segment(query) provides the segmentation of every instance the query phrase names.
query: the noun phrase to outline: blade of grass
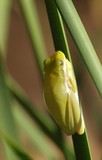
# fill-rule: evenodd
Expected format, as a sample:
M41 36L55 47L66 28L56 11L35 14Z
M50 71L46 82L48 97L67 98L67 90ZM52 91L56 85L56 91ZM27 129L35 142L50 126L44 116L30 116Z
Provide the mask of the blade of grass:
M45 0L46 7L48 16L51 29L53 39L56 52L58 50L60 50L65 54L68 59L70 59L69 49L67 43L66 37L63 24L61 16L57 8L56 7L54 2L52 1L49 2L48 0ZM56 30L57 28L57 32Z
M6 86L5 79L5 73L3 65L2 57L0 54L0 128L2 132L6 133L13 139L18 143L20 143L18 138L16 129L16 125L14 121L11 109L11 104L12 106L11 100L12 100L8 90ZM5 147L6 157L9 160L11 160L12 158L14 159L15 157L15 160L19 160L18 159L15 154L11 151L10 147L3 141L4 147Z
M13 1L9 0L0 0L0 48L2 52L3 55L5 53L5 49L6 45L7 35L9 23L10 11L12 2L11 4L11 2Z
M86 133L83 133L85 134L78 136L80 135L76 134L72 136L73 140L74 148L76 156L76 159L79 160L91 160L92 159L90 153L89 147L90 146L86 145L87 139Z
M11 110L11 97L5 83L5 79L6 73L5 74L4 64L5 52L7 36L9 22L10 10L12 2L11 0L5 1L7 0L0 0L0 129L5 133L6 133L14 139L17 140L18 143L20 143L18 139L17 133L16 131L16 127L13 118ZM19 159L14 153L9 146L5 143L4 139L2 139L2 141L4 148L5 154L4 152L5 159L10 160L12 159L19 160Z
M89 38L82 23L76 10L71 0L54 0L56 3L64 19L67 26L70 31L75 42L80 52L80 54L82 57L90 74L101 97L102 97L102 67L97 56L95 51Z
M45 156L48 159L53 160L57 159L56 157L53 149L49 147L48 141L47 141L45 136L44 135L41 131L41 128L40 130L34 122L34 125L30 119L27 114L23 113L25 112L17 106L13 108L13 113L18 124L20 128L22 128L24 131L28 136L28 137L33 145L36 146L36 147L41 154Z
M46 50L44 45L44 41L42 37L42 33L41 32L39 19L37 14L36 5L35 7L35 2L31 0L27 1L29 0L19 0L19 3L21 10L22 13L25 21L25 25L26 24L29 35L29 36L31 40L33 51L34 54L35 52L35 55L39 69L41 77L43 77L43 62L46 56Z
M54 1L47 2L49 1L45 0L48 13L50 23L51 31L52 29L52 34L54 41L54 43L56 50L60 50L59 49L63 51L66 51L66 54L69 55L70 58L70 54L69 49L66 50L67 47L68 49L68 42L67 44L66 39L63 26L62 23L62 21L59 13L55 6ZM80 147L78 147L77 138L78 137L78 139L81 145L82 150L80 151L83 151L79 154L83 155L84 158L83 158L81 159L87 159L87 160L91 159L89 147L88 142L86 137L86 133L85 133L81 136L80 136L74 137L73 135L73 138L75 149L76 157L79 157L77 156L78 152L77 151L78 150L80 150ZM56 36L58 37L62 37L58 39L56 39ZM83 143L86 146L82 146ZM61 45L62 43L63 40L63 45ZM52 11L53 9L53 13ZM56 30L57 28L57 32ZM77 150L76 150L76 147L77 149ZM58 29L59 28L61 29Z
M20 146L16 143L15 142L9 135L6 134L8 133L3 133L1 130L0 133L1 138L3 138L8 145L13 151L15 154L16 155L22 160L32 160L28 154L20 147L22 146Z

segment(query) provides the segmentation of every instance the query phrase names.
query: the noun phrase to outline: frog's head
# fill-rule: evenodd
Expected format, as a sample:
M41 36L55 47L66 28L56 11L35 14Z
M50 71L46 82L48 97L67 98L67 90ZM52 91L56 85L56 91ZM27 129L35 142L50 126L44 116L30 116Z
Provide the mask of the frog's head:
M54 53L54 55L49 58L45 59L44 64L44 69L45 73L49 74L52 73L57 75L58 74L59 74L64 71L66 64L66 59L64 53L60 51L58 51Z

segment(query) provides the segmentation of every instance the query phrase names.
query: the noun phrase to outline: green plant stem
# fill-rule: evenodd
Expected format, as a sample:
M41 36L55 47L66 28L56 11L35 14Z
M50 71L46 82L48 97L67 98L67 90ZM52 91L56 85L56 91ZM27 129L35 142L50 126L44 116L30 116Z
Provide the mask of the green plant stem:
M37 63L37 64L39 68L41 79L43 79L43 62L46 56L46 51L43 38L42 39L42 35L40 27L39 19L37 13L35 2L31 0L19 0L19 3L21 10L22 13L25 21L25 25L26 24L30 39L31 39L31 42L34 55L36 57Z
M8 145L13 151L15 154L16 155L21 159L19 160L32 160L28 154L21 148L21 146L16 143L8 134L3 132L0 130L0 134L1 138L5 140ZM9 156L9 155L8 154L8 156ZM15 160L15 159L14 158L14 160Z
M0 54L0 130L3 132L8 134L16 143L21 145L21 144L18 137L17 133L17 129L15 123L15 121L14 121L11 109L11 105L12 105L11 101L11 97L8 90L6 86L5 79L6 78L5 74L6 74L5 72L4 63L3 59L1 55L2 55L4 54ZM5 143L4 138L2 141L4 145L5 153L5 157L8 159L6 160L16 159L14 160L19 160L19 159L14 153L9 146Z
M67 43L67 41L65 33L62 19L60 14L57 8L56 7L55 3L52 1L49 2L48 0L45 0L46 7L49 20L51 30L54 43L55 48L56 52L57 50L61 50L66 56L69 60L70 58L69 49Z
M14 107L13 108L13 113L16 120L19 126L19 127L23 129L24 133L26 133L28 137L31 142L32 145L43 155L45 155L43 156L47 158L45 159L56 160L57 160L56 155L53 148L50 148L49 145L48 140L47 142L46 137L45 135L36 123L32 123L34 122L30 120L27 114L28 113L24 113L24 109L23 111L18 105Z
M11 2L13 1L9 0L0 0L0 50L2 51L1 54L3 54L3 57L5 53L5 49L7 40L7 36L9 23L10 12L11 6Z
M91 157L88 144L87 141L86 133L82 134L84 135L80 135L76 134L72 136L73 140L74 148L76 156L76 159L79 160L91 160Z
M80 52L80 54L82 57L91 76L100 95L101 97L102 95L102 67L97 56L95 51L89 38L82 23L76 10L71 0L54 0L59 9L62 16L65 21L66 25L70 32Z

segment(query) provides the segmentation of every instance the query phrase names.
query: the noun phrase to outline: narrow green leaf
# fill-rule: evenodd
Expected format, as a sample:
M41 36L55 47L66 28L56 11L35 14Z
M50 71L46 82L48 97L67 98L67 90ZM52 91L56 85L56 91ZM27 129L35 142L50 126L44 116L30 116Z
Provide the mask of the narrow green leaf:
M46 138L39 128L37 126L34 122L34 125L32 122L26 114L25 115L23 111L22 113L22 111L18 106L13 108L13 113L18 124L19 124L20 128L22 128L26 134L27 134L30 139L31 143L35 146L36 146L36 147L39 151L40 153L41 151L42 155L46 156L47 159L51 159L52 160L56 159L56 157L53 149L50 147L49 146L48 141L47 143Z
M97 56L95 51L89 38L82 23L76 10L71 0L54 0L56 3L64 19L67 26L70 31L77 46L84 61L91 76L100 95L101 97L102 95L102 67Z
M23 150L21 147L22 146L20 146L8 135L6 134L8 133L3 133L1 130L0 133L1 139L2 137L5 141L15 154L16 155L22 160L32 160L28 154L24 151Z
M89 147L87 143L85 142L88 142L87 139L86 133L82 134L84 135L80 135L76 134L72 136L73 140L74 147L75 151L76 157L77 160L91 160L91 157Z
M46 56L46 51L45 47L44 42L41 31L40 26L39 17L38 19L37 11L35 3L35 1L29 0L30 1L26 0L19 0L19 2L22 13L24 17L24 18L27 28L31 41L33 49L33 53L35 53L35 55L40 72L40 74L43 78L43 62Z
M0 0L0 48L2 51L3 56L5 52L6 43L7 39L7 35L9 23L10 12L11 6L11 2L13 1L9 0Z
M11 110L12 100L8 90L6 86L5 79L5 72L3 64L2 58L0 55L0 130L5 133L6 133L16 141L18 142L16 143L20 143L17 135L16 127L13 117ZM5 150L6 154L8 160L14 158L16 159L14 160L18 159L6 144L4 143Z
M0 130L7 134L20 144L17 134L16 127L12 114L11 110L12 100L8 90L6 86L5 79L6 79L6 75L4 65L5 51L6 47L7 37L9 22L10 12L12 1L10 0L0 0ZM4 148L4 156L6 160L20 160L14 153L8 145L8 144L5 143L4 139L2 139L2 143Z
M51 30L54 43L55 49L56 51L60 50L65 54L68 59L70 59L69 49L67 43L67 41L65 33L63 24L61 16L54 2L52 1L45 0L46 7L48 15L50 26Z

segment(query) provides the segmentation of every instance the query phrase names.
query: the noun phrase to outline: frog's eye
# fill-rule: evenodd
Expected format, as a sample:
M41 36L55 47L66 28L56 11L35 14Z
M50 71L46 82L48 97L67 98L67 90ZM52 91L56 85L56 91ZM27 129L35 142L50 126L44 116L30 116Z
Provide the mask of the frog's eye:
M64 63L61 59L59 62L60 67L61 65L62 67Z

